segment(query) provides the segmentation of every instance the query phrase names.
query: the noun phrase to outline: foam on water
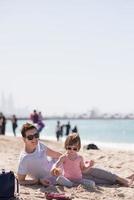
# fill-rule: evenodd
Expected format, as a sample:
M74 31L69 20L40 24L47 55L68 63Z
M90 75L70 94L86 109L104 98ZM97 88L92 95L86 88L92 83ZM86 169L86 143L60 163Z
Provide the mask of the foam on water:
M88 145L86 144L92 143L96 144L99 148L113 148L123 150L134 150L134 120L70 120L71 126L73 128L76 124L78 128L78 129L81 139L83 145ZM57 121L58 120L47 120L44 122L46 126L45 127L41 133L40 136L41 139L44 139L56 141L55 129ZM6 135L14 136L13 135L12 130L11 121L7 121L6 131L7 131ZM18 126L16 135L21 137L20 130L23 124L27 122L23 120L19 120L18 122ZM63 134L64 135L61 139L64 143L65 137L66 139L65 132L65 128ZM68 120L61 120L61 124L67 124Z
M88 144L92 143L97 145L99 149L104 149L102 148L111 149L123 150L134 151L134 144L132 143L133 144L127 143L120 143L104 142L93 141L87 140L83 140L81 141L83 146L84 146ZM39 138L42 139L50 141L55 141L56 143L56 137L53 136L49 136L43 135ZM5 135L12 136L13 136L12 132L9 132ZM61 139L62 142L64 142L66 137L63 136Z

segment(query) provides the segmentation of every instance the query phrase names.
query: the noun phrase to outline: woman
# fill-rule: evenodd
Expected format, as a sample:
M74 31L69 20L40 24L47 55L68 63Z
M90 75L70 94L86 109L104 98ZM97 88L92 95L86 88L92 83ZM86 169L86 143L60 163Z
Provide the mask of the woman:
M50 171L51 167L54 162L54 159L58 159L61 154L61 153L54 151L49 148L43 144L39 142L39 134L36 127L34 125L27 123L23 125L22 128L21 132L24 143L24 150L25 151L21 152L18 169L17 175L18 177L19 183L23 185L30 185L34 184L41 183L44 185L45 185L49 184L51 176ZM31 179L26 179L26 176L29 175L33 178ZM50 161L48 161L47 156L51 157L53 159Z

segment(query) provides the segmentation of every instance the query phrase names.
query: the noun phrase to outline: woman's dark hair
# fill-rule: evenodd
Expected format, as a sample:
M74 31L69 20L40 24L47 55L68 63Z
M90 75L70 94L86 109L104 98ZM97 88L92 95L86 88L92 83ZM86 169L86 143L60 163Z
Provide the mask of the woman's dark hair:
M25 132L26 134L26 131L34 129L38 130L37 129L34 125L29 123L25 123L22 127L21 132L22 137L25 137L26 136Z

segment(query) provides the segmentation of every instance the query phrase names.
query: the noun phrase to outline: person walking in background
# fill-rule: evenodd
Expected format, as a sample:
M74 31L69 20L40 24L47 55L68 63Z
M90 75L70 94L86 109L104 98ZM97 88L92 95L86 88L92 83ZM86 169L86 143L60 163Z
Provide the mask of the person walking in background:
M3 119L1 115L0 116L0 135L2 135L2 129Z
M60 129L60 137L63 137L64 129L64 125L63 123L60 127L61 131Z
M4 115L2 114L4 113L0 113L1 123L2 123L1 126L1 134L4 135L5 135L6 125L6 119Z
M73 133L78 133L78 129L77 126L74 126L74 128L72 130Z
M39 112L38 115L38 123L37 121L38 132L40 133L44 127L45 126L43 122L43 117L41 112Z
M59 177L56 180L57 184L69 187L75 186L73 185L78 184L82 184L89 187L94 188L95 186L95 182L89 179L83 179L82 176L82 171L85 170L89 169L94 163L95 162L90 163L90 167L89 165L87 166L85 165L83 157L80 155L78 155L78 151L80 150L81 146L81 141L79 135L75 133L71 133L73 134L69 134L66 139L65 142L64 146L66 150L66 153L60 157L56 163L53 166L51 171L52 175L57 176ZM61 171L59 167L63 167L63 173L61 173Z
M35 109L32 114L31 113L30 118L33 123L34 124L38 124L38 119L39 117L37 112L36 111Z
M16 115L13 115L11 120L12 122L12 128L14 135L15 137L16 135L16 128L18 127Z
M56 130L56 136L58 142L61 135L61 128L60 121L57 121Z
M71 127L69 120L68 123L64 126L66 126L66 133L65 133L67 137L69 135Z

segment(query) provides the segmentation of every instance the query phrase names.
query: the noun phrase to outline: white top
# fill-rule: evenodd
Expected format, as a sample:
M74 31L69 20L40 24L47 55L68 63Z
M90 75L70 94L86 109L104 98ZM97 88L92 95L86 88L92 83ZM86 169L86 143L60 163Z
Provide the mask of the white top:
M18 170L18 174L25 175L29 175L34 178L47 178L51 176L50 171L51 168L55 161L53 160L49 160L46 154L47 147L43 144L39 142L38 143L38 144L35 151L33 153L29 153L25 152L26 151L21 152L19 162Z

